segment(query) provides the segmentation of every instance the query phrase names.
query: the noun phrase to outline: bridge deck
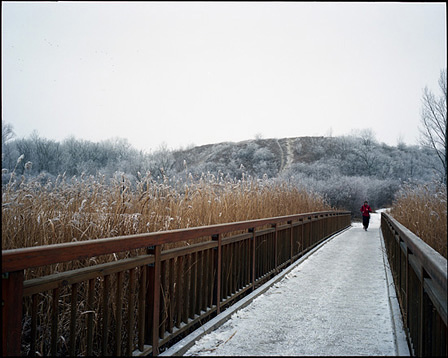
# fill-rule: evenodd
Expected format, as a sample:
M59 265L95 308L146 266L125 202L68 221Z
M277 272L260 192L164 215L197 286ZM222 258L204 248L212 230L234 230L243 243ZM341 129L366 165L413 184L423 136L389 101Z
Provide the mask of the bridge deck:
M409 355L397 309L395 294L389 272L384 262L382 239L380 233L380 214L373 214L369 229L366 233L360 224L354 223L350 229L328 241L314 253L291 268L286 275L248 305L233 313L224 311L221 315L231 315L225 323L199 338L196 342L184 355L290 355ZM175 348L165 353L175 354Z

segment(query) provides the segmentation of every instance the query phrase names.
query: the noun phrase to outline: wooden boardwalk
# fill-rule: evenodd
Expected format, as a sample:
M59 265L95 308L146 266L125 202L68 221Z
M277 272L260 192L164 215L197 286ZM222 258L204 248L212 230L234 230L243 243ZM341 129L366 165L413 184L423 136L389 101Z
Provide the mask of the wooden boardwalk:
M330 355L409 355L390 273L385 263L384 246L380 232L380 214L373 214L368 232L364 231L361 224L354 223L351 228L329 240L285 272L279 277L268 282L259 293L254 292L247 302L223 312L211 322L161 355L175 355L179 354L201 356L266 355L313 356Z

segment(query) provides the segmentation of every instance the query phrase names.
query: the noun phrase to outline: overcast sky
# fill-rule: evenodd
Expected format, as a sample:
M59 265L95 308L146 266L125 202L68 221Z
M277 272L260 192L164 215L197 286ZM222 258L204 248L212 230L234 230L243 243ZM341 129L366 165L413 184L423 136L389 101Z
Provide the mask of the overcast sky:
M422 92L425 85L439 94L438 82L441 68L446 68L446 3L410 3L226 2L8 2L2 1L2 119L13 126L17 138L28 137L35 129L41 137L61 141L70 136L96 142L115 137L126 138L136 148L148 151L155 150L163 143L173 149L194 145L251 139L258 135L267 138L349 134L354 130L371 128L379 141L396 146L398 139L410 144L417 144Z

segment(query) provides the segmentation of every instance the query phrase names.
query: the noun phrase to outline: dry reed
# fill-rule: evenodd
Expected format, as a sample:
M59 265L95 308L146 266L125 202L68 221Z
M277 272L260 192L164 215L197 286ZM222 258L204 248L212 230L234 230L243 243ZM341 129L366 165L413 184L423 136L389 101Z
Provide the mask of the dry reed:
M391 210L391 215L397 220L447 259L447 194L446 185L438 183L419 184L408 184L404 185L397 195Z
M242 180L233 180L220 175L205 174L195 181L190 174L183 178L164 178L161 183L148 174L139 176L138 181L133 183L124 175L118 174L109 181L103 176L85 176L69 178L62 174L54 180L45 180L41 177L30 178L11 176L10 182L2 187L2 250L53 244L200 226L317 211L332 210L321 196L306 192L290 184L264 179L260 181L244 175ZM96 257L84 261L63 263L45 267L26 270L24 275L28 279L129 257L137 253L123 253ZM51 313L52 295L48 292L41 295L37 308L39 336L36 347L37 355L49 354L51 329L47 321ZM87 281L79 284L77 306L80 313L76 320L77 352L85 356L86 331L82 329L90 312L86 301ZM67 336L70 324L69 316L71 300L70 292L65 288L60 291L59 302L60 315L58 324L59 344L62 349L61 354L67 354ZM30 324L31 296L24 299L23 340L23 353L28 354L30 347ZM99 353L101 309L93 316L95 331L95 355ZM101 307L99 281L95 288L94 307ZM112 296L111 326L116 326L115 301ZM123 281L123 293L128 291L128 278ZM111 277L111 290L116 290L116 280ZM129 305L127 297L123 297L123 308ZM121 335L124 342L127 338L125 329ZM109 342L113 347L115 338L111 337ZM128 319L123 317L123 324L127 324ZM137 276L142 273L137 268Z
M220 175L204 174L196 181L190 175L185 178L165 178L161 183L155 180L149 172L145 176L140 175L136 183L132 183L125 175L118 174L109 181L103 176L86 176L67 178L62 174L55 179L42 182L42 178L13 177L9 184L2 187L2 246L3 250L119 236L201 226L316 211L330 210L331 208L320 195L306 192L290 184L264 179L260 181L244 175L242 180L233 180ZM74 268L73 262L45 270L41 275ZM93 264L100 263L100 258L92 258ZM81 266L90 264L85 262ZM38 274L34 270L34 277ZM123 257L119 255L114 259Z

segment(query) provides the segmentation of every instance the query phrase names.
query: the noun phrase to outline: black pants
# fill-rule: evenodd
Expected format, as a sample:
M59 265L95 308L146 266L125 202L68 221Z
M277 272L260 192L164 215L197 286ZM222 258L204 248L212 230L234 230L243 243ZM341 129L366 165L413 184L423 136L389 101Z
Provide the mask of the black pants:
M365 229L367 229L369 225L370 216L363 216L363 225Z

